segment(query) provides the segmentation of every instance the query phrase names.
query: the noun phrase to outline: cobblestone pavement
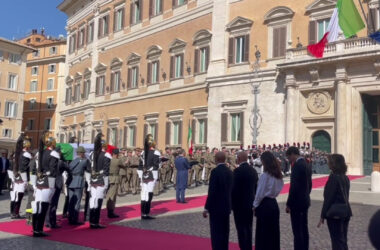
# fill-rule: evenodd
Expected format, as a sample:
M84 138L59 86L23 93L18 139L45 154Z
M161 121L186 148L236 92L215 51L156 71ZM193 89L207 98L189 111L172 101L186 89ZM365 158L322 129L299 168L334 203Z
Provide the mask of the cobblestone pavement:
M380 206L380 195L369 192L370 182L369 176L352 182L351 187L350 202L351 200L354 216L350 222L349 235L349 249L368 250L372 250L367 235L367 227L370 218ZM202 218L201 214L202 208L194 209L161 215L157 220L151 221L128 220L117 223L119 225L137 228L193 235L208 238L209 234L208 220ZM47 239L37 239L0 232L0 250L10 249L14 250L33 249L39 250L62 249L83 250L89 248L68 244L51 241ZM310 245L312 250L317 250L330 249L330 240L326 224L319 230L316 226L319 220L320 210L322 205L323 189L312 190L312 205L309 215ZM281 249L292 249L292 235L289 216L284 211L284 203L287 199L287 195L281 195L278 199L281 211ZM0 222L5 221L9 221L9 194L5 192L0 197ZM138 203L140 198L139 195L127 195L122 197L118 197L118 206ZM207 185L187 190L187 197L203 195L207 194ZM158 196L154 197L154 201L172 199L175 197L175 190L172 188ZM237 237L232 215L231 217L231 227L230 242L237 242ZM61 196L59 211L62 211L63 203L63 196ZM26 203L26 198L24 198L23 205L24 210ZM287 182L288 178L284 180Z

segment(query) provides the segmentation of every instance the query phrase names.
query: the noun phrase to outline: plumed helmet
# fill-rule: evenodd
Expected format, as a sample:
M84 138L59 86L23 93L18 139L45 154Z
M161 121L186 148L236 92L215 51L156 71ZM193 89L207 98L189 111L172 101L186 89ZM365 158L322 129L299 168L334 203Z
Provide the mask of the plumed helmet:
M156 145L156 141L155 143L154 138L152 134L148 134L145 139L145 143L144 144L150 148L151 147L155 147Z
M55 138L49 135L49 133L46 133L45 136L44 143L46 147L54 147L56 146L56 142Z
M31 148L31 138L30 138L27 136L25 136L23 140L23 148Z

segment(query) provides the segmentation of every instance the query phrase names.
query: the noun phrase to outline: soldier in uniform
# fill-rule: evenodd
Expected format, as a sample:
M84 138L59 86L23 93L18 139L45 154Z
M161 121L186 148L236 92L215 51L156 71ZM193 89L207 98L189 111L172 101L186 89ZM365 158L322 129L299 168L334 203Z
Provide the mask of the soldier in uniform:
M138 171L139 166L140 162L141 154L141 150L140 148L136 148L134 151L134 155L131 156L131 158L130 167L132 171L131 184L132 194L135 195L137 194L140 187L140 185Z
M153 197L153 190L158 177L158 173L160 162L160 158L161 156L159 151L155 149L156 145L152 135L148 134L145 139L144 144L144 151L141 157L138 172L140 180L142 184L141 197L141 219L155 219L149 215L150 213L151 204Z
M128 169L124 168L121 168L119 173L120 177L119 192L120 194L127 193L130 191L127 172L128 172ZM123 147L120 151L121 156L120 157L124 164L125 163L127 162L128 158L125 147L124 149Z
M106 192L109 184L109 180L108 178L110 163L112 156L106 151L108 146L106 142L101 140L103 134L99 133L95 138L94 147L94 154L92 170L91 181L90 180L91 185L90 194L91 192L90 201L90 228L95 229L101 229L106 227L103 225L99 224L100 218L100 214L103 201Z
M11 200L10 206L11 210L11 219L22 219L25 217L21 217L19 213L21 205L25 190L28 184L29 178L29 164L32 158L32 157L29 151L31 144L29 138L21 134L17 142L16 147L15 164L10 164L10 170L8 170L9 176L12 182L12 188L10 192Z
M191 188L194 182L194 172L195 174L194 168L190 168L188 172L188 178L187 185L188 183L188 188ZM191 162L195 160L195 159L194 155L191 155L189 154L184 157L189 161L187 162ZM177 170L178 172L178 169Z
M119 151L118 149L114 149L112 153L112 158L110 163L109 176L109 187L106 198L107 202L108 219L109 218L117 218L120 216L114 213L116 202L117 194L120 182L120 174L119 174L121 169L125 169L128 167L127 166L124 159L123 161L119 156Z
M59 153L55 149L56 145L56 141L54 137L49 137L49 133L44 133L41 138L38 155L38 169L37 174L38 178L36 183L35 200L32 204L33 216L32 215L33 233L33 237L42 237L49 236L43 232L44 221L49 208L49 204L53 195L55 192L55 179L57 174L58 162L60 158ZM46 149L43 148L46 146Z
M84 179L85 172L91 173L91 165L90 161L86 157L85 150L81 145L77 150L78 157L73 161L69 165L69 171L72 178L68 185L68 192L69 200L68 209L69 217L68 215L69 224L74 225L83 225L78 220L79 218L80 206L82 198L83 190L85 186L85 177Z
M173 154L173 180L174 188L176 187L177 177L177 170L174 166L174 163L176 159L179 155L179 153L182 149L181 147L177 147L174 153Z
M166 189L169 184L169 180L168 175L170 174L171 170L171 165L170 167L171 161L170 148L166 147L165 149L165 153L163 155L164 158L168 159L168 160L162 163L161 166L160 170L161 174L162 188L163 190Z
M211 152L210 151L209 147L206 147L206 151L204 155L205 163L204 165L205 167L204 183L207 185L208 185L211 172L212 168L212 159L213 157Z
M231 149L231 150L228 154L227 158L227 162L229 167L232 172L236 169L237 165L236 164L236 153L235 149Z
M195 180L196 186L202 185L202 177L204 165L204 158L203 158L201 149L199 147L196 152L194 156L194 160L198 162L198 164L194 166L195 174Z

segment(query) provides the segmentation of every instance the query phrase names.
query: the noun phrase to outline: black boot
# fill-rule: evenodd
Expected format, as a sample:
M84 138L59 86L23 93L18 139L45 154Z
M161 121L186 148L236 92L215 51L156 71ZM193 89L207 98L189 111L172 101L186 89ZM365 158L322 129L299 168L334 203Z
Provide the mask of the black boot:
M90 223L90 228L96 229L97 228L96 221L95 217L96 209L90 209L89 221Z
M39 215L37 213L33 213L35 214L32 214L32 223L33 233L33 237L41 237L40 232L38 230L38 219Z
M11 201L10 206L10 212L12 220L14 217L14 213L15 203L17 202Z
M99 230L100 229L106 228L106 226L102 225L99 223L100 221L101 208L102 208L103 199L98 199L98 206L95 213L95 218L96 226Z
M146 201L141 201L141 219L145 219L146 215L146 212L145 214L146 210Z
M49 207L49 203L45 202L41 202L41 211L38 218L37 228L39 233L41 237L49 236L49 235L43 232L43 229L46 216Z
M21 204L24 194L25 193L18 193L18 200L19 201L15 202L14 206L13 215L15 215L11 218L14 219L25 219L25 217L20 216L19 212L20 210Z
M114 210L108 210L108 218L112 218L110 219L115 218L119 218L120 216L114 213Z
M146 216L145 219L156 219L148 214L150 214L151 204L153 197L153 193L149 193L149 199L147 203L146 201L146 208L145 212Z

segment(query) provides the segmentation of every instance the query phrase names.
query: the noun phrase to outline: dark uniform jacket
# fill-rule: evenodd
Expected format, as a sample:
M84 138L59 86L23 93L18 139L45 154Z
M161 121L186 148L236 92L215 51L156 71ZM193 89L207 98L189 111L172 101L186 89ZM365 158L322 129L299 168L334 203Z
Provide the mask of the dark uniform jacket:
M111 159L109 158L110 156L110 154L105 152L101 152L99 155L96 166L96 169L93 169L97 172L99 172L103 171L104 176L108 176L109 175L109 171ZM106 155L107 153L107 157Z
M149 150L148 154L147 155L147 159L144 159L146 162L145 167L146 165L147 170L153 168L153 170L157 170L159 169L160 157L160 153L156 150ZM144 162L142 161L140 161L139 168L137 169L142 170L143 170L144 166ZM145 156L145 152L143 152L142 157L144 158Z
M68 188L83 188L85 185L85 180L84 175L85 171L87 172L91 172L91 162L86 158L82 158L78 157L73 161L69 164L69 171L72 177L72 179L68 186Z
M232 199L232 209L236 212L246 213L252 211L253 204L255 197L258 179L258 175L255 169L247 163L243 163L233 171L234 181L233 180Z
M56 178L57 177L59 173L58 165L59 159L59 155L57 151L47 149L43 151L43 153L42 166L40 166L41 170L41 172L45 174L49 173L48 176Z

